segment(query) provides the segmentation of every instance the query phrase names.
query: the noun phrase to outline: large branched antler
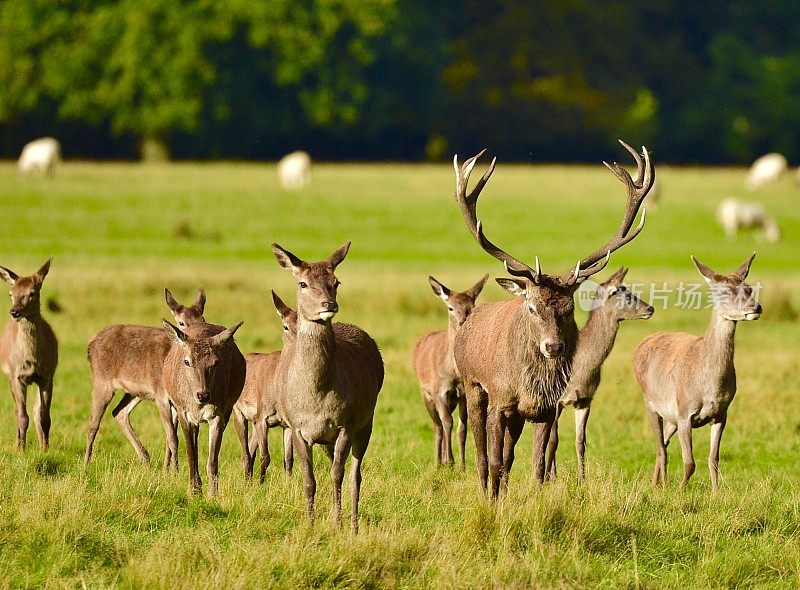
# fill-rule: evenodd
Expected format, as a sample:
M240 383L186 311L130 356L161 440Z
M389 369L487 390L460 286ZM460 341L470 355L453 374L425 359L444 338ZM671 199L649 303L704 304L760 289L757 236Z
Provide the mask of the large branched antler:
M476 207L479 195L495 168L496 158L493 159L488 169L469 194L467 192L469 178L478 158L484 154L486 150L482 150L480 153L468 159L459 168L457 155L454 156L453 163L456 175L456 187L454 196L459 205L467 227L483 249L493 257L503 262L508 272L513 275L527 278L535 284L540 284L542 276L537 256L535 270L519 260L513 257L490 241L484 234L482 224L477 218Z
M579 261L574 270L567 274L560 277L561 282L568 285L572 285L585 279L604 268L608 261L611 253L617 250L634 239L643 229L645 221L645 210L643 210L640 222L635 229L631 231L635 218L647 194L652 187L655 180L655 170L650 161L647 149L643 146L641 155L624 141L618 141L635 159L637 166L636 180L634 180L624 167L615 162L611 164L603 162L606 167L626 186L628 199L623 217L617 233L601 247L586 257Z

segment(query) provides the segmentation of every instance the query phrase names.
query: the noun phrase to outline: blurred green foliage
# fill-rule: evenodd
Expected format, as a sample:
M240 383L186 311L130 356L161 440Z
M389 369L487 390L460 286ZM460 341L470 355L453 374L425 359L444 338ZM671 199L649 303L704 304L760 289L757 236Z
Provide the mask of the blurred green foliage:
M275 158L294 148L305 148L318 158L416 159L489 146L504 158L523 161L596 160L619 137L654 146L660 159L676 162L745 162L774 149L797 161L800 151L800 4L774 0L712 0L702 3L595 0L275 0L193 0L0 0L0 155L15 156L23 143L41 134L53 134L63 140L66 156L133 157L142 143L161 143L179 158Z

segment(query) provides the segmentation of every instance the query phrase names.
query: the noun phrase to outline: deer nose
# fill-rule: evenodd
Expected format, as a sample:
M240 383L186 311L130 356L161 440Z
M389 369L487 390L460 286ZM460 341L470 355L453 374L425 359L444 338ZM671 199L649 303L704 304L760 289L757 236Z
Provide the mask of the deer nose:
M196 393L196 397L199 403L207 403L211 398L211 393L208 391L200 391Z
M763 310L762 311L762 307L760 304L756 304L756 306L754 312L754 313L759 314L761 314Z
M323 309L327 311L334 312L338 312L338 305L336 301L326 301L321 304Z
M10 315L15 319L19 319L22 315L22 311L20 309L16 308L12 308L10 311Z
M546 342L544 346L546 354L551 357L559 356L564 350L564 344L561 340L556 342Z

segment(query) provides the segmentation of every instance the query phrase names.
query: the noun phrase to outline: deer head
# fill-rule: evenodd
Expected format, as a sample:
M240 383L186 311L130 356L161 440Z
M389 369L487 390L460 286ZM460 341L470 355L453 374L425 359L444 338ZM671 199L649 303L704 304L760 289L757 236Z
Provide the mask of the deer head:
M339 310L336 299L338 286L340 282L335 275L335 268L346 258L351 242L347 241L326 259L319 262L305 262L276 243L272 243L272 249L279 264L292 273L297 284L297 294L298 314L308 320L318 322L329 322Z
M296 312L285 304L279 296L273 291L271 291L273 302L277 312L281 320L283 331L283 345L285 346L291 342L296 334L297 330L297 324L298 316Z
M431 276L429 276L429 282L434 292L447 306L449 319L454 328L458 328L464 323L474 307L476 299L481 292L489 275L484 275L484 277L468 290L464 292L456 292L451 290Z
M183 306L175 300L169 289L165 288L165 297L167 305L179 327L183 328L187 326L205 323L203 314L206 301L206 295L203 288L198 289L196 300L192 306Z
M174 325L162 318L163 327L172 340L174 346L178 346L183 355L183 361L177 372L197 402L201 404L212 402L213 393L217 375L217 367L222 347L230 341L243 322L237 324L211 337L193 337Z
M574 293L580 283L605 267L612 252L620 248L635 238L642 231L645 216L643 211L639 225L631 231L636 215L655 179L655 172L645 148L641 156L626 143L619 141L637 162L637 181L620 164L603 164L626 186L628 201L618 230L608 241L595 251L577 262L576 266L567 273L557 276L548 275L542 272L537 256L534 269L507 253L489 240L484 233L482 223L478 220L476 208L478 197L494 170L497 158L492 160L488 170L477 183L471 192L467 194L468 180L477 160L485 150L466 161L459 168L457 155L454 159L456 185L455 198L459 205L468 228L483 249L504 264L508 273L518 278L497 280L501 286L513 294L525 298L527 310L540 351L547 358L557 357L566 350L564 338L565 328L574 324Z
M649 319L655 311L648 303L638 297L623 284L624 279L628 271L627 267L622 267L596 288L596 301L602 302L602 306L607 309L610 315L618 321L633 319Z
M40 292L43 282L49 271L52 260L51 256L35 274L22 278L9 269L0 266L0 278L13 285L10 291L11 302L10 315L15 321L36 316L40 314Z
M710 287L714 309L725 319L733 321L749 321L759 319L762 312L762 307L755 299L752 287L744 283L755 255L755 251L751 256L740 265L732 274L726 275L719 274L692 256L692 260L700 273Z

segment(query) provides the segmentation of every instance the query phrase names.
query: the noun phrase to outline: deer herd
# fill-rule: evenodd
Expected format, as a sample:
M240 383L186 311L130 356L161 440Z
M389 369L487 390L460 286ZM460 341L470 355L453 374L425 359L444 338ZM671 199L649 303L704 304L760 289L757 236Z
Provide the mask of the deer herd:
M372 434L375 408L384 379L384 364L377 343L358 326L331 321L339 310L337 269L351 248L347 241L323 261L309 263L276 243L271 248L279 265L291 273L296 287L296 312L273 291L272 298L283 327L283 348L278 352L242 354L233 337L242 323L227 327L210 324L203 318L206 295L201 288L191 306L183 306L165 289L165 300L175 323L162 319L162 328L117 324L101 330L88 343L88 357L92 378L91 407L84 461L89 464L100 422L116 391L123 394L112 414L141 461L149 463L149 455L130 423L130 414L143 399L156 403L166 436L164 470L178 469L178 427L183 433L192 495L202 493L198 449L199 423L208 422L209 450L207 476L211 496L218 491L218 459L224 431L232 414L240 445L244 477L252 478L257 455L261 483L271 460L266 439L271 426L283 429L283 469L291 474L295 454L301 467L307 515L313 519L316 488L312 450L318 444L330 459L333 488L332 519L339 524L345 463L350 455L351 527L357 531L362 465ZM468 422L473 435L479 483L494 499L506 492L517 445L526 421L533 423L533 472L539 482L556 477L557 422L565 406L574 406L579 480L585 480L586 429L592 403L622 320L650 318L655 310L623 284L628 269L621 268L595 287L593 308L581 329L575 320L575 294L581 284L604 269L613 253L635 239L645 226L644 200L655 183L655 170L645 147L641 154L621 141L637 164L635 178L622 165L604 163L626 188L627 202L616 233L589 254L574 252L576 265L560 274L545 274L537 256L531 266L490 241L477 214L477 201L495 168L495 159L469 192L469 178L482 152L461 164L454 158L456 181L455 198L468 229L483 250L503 264L510 277L495 279L513 298L475 305L489 275L461 293L429 277L434 294L448 307L448 329L428 333L415 344L412 363L434 431L434 458L437 465L453 465L452 414L458 407L459 466L464 470ZM728 408L736 392L733 344L736 323L758 319L762 310L746 280L755 253L731 274L719 274L692 257L713 296L712 318L704 336L663 332L649 336L635 349L634 372L643 392L645 411L657 442L653 482L666 484L667 444L677 431L684 465L683 485L694 472L691 429L711 424L709 466L713 490L718 488L719 448ZM53 381L59 356L56 335L41 314L40 291L50 268L50 259L34 275L22 277L0 266L0 277L11 284L11 317L0 338L0 366L9 380L16 408L18 448L24 449L28 424L26 387L36 383L39 393L33 417L42 449L48 448Z

